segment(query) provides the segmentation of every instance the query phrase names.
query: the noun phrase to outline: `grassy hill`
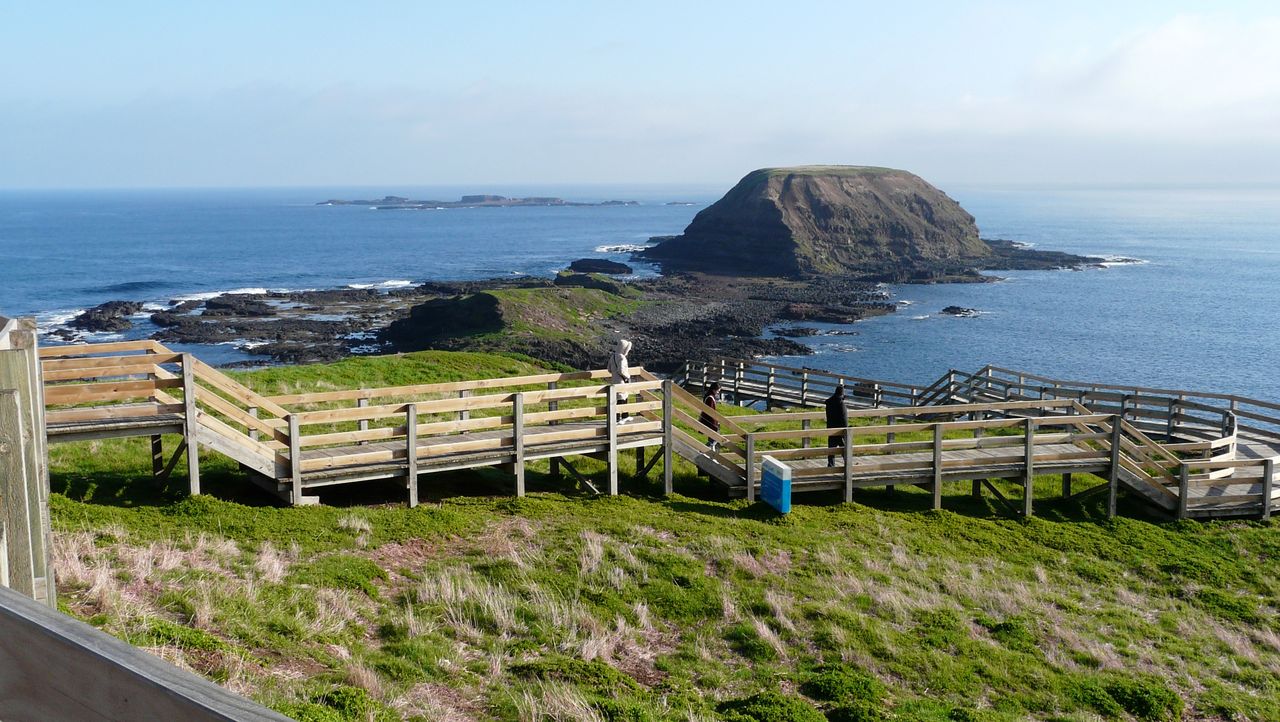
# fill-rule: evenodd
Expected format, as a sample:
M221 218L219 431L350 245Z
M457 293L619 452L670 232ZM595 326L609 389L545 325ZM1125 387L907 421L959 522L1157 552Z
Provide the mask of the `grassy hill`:
M1033 520L1011 519L988 501L949 490L945 512L928 511L928 495L914 490L856 492L853 505L825 496L806 497L785 519L762 506L718 499L687 463L677 467L677 495L663 499L657 481L630 480L619 498L593 497L532 467L529 498L511 499L509 478L491 471L423 478L424 505L409 511L396 484L331 491L324 507L275 508L225 458L204 454L204 485L215 495L183 499L184 478L161 487L150 479L147 442L137 439L53 446L53 512L62 605L67 612L299 719L774 720L907 720L1280 719L1280 538L1274 526L1257 522L1159 523L1134 517L1107 521L1097 503L1041 502ZM523 357L429 352L241 373L239 378L267 394L532 372L537 364ZM1038 480L1048 498L1057 478Z

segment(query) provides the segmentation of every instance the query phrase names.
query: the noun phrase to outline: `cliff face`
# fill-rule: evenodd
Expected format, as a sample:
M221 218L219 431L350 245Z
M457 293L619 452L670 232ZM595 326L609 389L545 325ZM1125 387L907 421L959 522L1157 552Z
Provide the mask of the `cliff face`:
M698 214L682 235L664 241L640 254L670 267L715 272L790 276L856 273L898 274L982 259L993 252L979 237L974 218L950 197L914 174L894 169L853 166L810 166L764 169L749 173L721 199Z

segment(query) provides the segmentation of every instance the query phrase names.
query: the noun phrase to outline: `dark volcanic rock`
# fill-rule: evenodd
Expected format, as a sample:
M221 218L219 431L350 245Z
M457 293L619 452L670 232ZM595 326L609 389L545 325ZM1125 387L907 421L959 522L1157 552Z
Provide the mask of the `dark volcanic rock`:
M626 264L606 259L581 258L570 263L569 270L581 273L628 274L634 273L632 267Z
M258 317L270 316L274 314L274 308L262 301L237 295L226 295L205 301L204 316L225 316Z
M625 289L625 284L621 282L603 275L595 274L562 272L558 274L554 282L556 286L561 286L591 288L605 291L614 295L622 295Z
M141 302L125 301L109 301L86 311L75 317L68 325L75 328L92 332L114 332L126 330L132 327L132 323L128 317L141 311L143 306Z
M961 317L976 317L981 313L976 309L954 306L947 306L939 312L943 314Z
M993 251L979 239L975 220L952 199L914 174L894 169L853 166L812 166L758 170L746 176L720 200L699 213L681 236L660 243L637 254L667 266L730 274L801 276L815 274L880 273L987 256Z
M457 336L467 336L499 331L503 328L503 320L497 299L492 294L478 293L468 296L429 300L412 308L408 317L391 323L381 334L383 340L393 343L398 351L415 351L433 347L431 341Z

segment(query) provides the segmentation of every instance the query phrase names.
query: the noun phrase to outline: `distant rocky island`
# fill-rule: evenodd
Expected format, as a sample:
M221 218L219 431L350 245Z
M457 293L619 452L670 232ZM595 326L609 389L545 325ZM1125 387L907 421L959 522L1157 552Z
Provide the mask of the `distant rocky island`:
M557 197L535 197L511 198L499 195L478 194L462 196L458 201L415 200L404 197L389 195L377 200L351 200L331 199L319 202L315 205L328 206L342 206L346 205L367 206L381 210L429 210L453 208L542 206L567 206L574 207L597 206L632 206L639 205L639 201L627 200L611 200L597 203L568 201Z
M687 270L729 275L770 275L794 278L841 275L890 282L968 282L994 280L980 271L1070 268L1103 264L1106 259L1035 250L1015 242L981 240L974 217L942 191L910 172L889 168L862 166L804 166L760 169L746 175L718 201L699 212L680 236L655 238L656 244L636 254L638 258L657 262L667 271Z

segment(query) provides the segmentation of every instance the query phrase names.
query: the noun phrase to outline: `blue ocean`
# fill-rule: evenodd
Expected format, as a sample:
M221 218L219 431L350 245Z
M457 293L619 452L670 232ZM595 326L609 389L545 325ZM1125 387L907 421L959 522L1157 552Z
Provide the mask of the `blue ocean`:
M999 283L890 287L899 312L854 324L855 334L805 338L817 355L776 361L916 384L931 381L949 368L976 369L988 363L1066 378L1233 392L1280 401L1280 187L970 187L942 186L977 218L983 237L1010 239L1042 248L1142 262L1081 271L1004 272ZM234 290L404 286L424 280L551 274L574 258L593 256L622 260L651 236L677 233L724 188L701 186L531 187L332 188L235 190L0 192L0 315L35 315L45 329L53 329L79 311L111 299L145 301L160 309L171 301ZM377 198L387 194L446 200L477 192L561 197L574 201L637 200L641 205L377 211L365 207L315 205L328 198ZM219 363L251 357L233 347L193 349ZM975 308L979 315L966 319L938 314L948 304ZM153 331L141 316L132 337Z

